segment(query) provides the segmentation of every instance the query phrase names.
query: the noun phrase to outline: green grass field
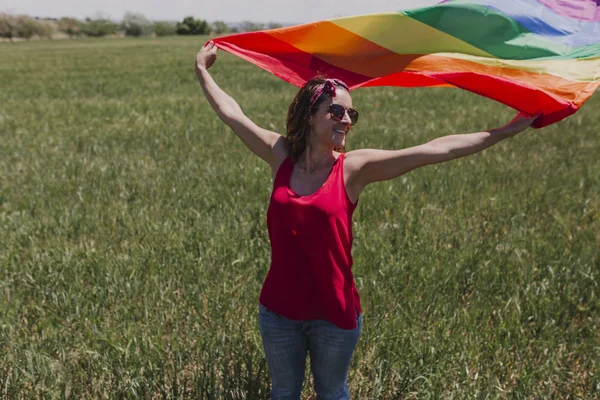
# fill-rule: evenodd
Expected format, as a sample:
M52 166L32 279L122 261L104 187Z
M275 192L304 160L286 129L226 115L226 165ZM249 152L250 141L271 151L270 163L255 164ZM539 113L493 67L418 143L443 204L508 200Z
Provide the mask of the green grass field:
M257 323L258 296L270 259L265 217L272 183L267 165L252 155L214 114L200 90L193 71L194 55L207 38L175 38L157 39L68 40L0 44L0 398L151 398L266 399L270 389ZM595 95L576 115L543 130L530 130L475 156L417 170L397 179L373 185L363 193L355 217L354 273L364 307L364 329L349 378L353 399L515 398L598 398L600 394L600 94ZM499 126L509 121L515 112L500 104L457 89L368 88L355 91L352 99L362 118L349 137L349 149L367 147L393 149L415 145L449 133L465 133ZM246 62L222 52L211 73L258 125L283 132L287 107L296 89ZM304 396L315 395L308 380Z

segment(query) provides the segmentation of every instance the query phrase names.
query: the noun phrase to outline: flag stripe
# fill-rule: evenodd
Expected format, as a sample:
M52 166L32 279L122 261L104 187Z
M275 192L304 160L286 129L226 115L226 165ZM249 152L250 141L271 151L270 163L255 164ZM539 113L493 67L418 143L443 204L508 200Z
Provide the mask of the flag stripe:
M301 29L289 30L283 30L269 33L276 39L286 43L305 53L312 54L328 64L371 78L399 71L403 69L419 55L398 54L349 31L331 22L325 21L307 26ZM353 49L350 53L347 49Z
M530 72L556 76L568 80L586 82L597 81L600 77L600 57L576 59L526 60L509 60L480 57L456 53L443 54L445 53L437 53L437 55L458 59L468 60L477 63L491 66L495 66Z
M482 56L493 57L492 55L464 41L401 13L395 13L379 14L331 20L335 25L364 38L397 54L427 54L441 52L454 52Z
M436 77L444 76L449 74L470 72L479 76L487 76L492 79L497 78L498 80L509 81L531 88L535 87L558 99L570 102L576 102L580 95L580 92L584 90L591 84L595 84L600 87L600 81L596 82L591 82L587 81L579 82L561 78L554 75L528 71L495 65L487 65L467 59L452 58L435 55L430 55L417 58L412 63L407 66L406 71L416 72L417 71ZM455 81L450 81L451 84L456 85Z

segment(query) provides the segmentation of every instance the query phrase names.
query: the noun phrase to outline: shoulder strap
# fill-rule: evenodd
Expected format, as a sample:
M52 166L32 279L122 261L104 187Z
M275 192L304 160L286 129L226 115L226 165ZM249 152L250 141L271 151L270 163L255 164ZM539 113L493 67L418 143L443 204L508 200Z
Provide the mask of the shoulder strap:
M293 169L294 164L290 155L283 161L278 170L276 174L274 184L275 186L286 185L289 183L291 173Z
M335 170L336 173L340 173L340 171L343 171L344 159L345 153L341 153L336 161Z

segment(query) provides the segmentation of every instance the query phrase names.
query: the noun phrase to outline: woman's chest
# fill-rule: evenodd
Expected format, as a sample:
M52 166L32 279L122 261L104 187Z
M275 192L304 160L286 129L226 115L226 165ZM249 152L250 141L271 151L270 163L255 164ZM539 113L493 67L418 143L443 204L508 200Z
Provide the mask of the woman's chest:
M295 168L294 168L291 173L289 185L291 190L298 195L303 196L308 196L314 194L326 184L330 175L331 170L318 171L312 174L307 175Z

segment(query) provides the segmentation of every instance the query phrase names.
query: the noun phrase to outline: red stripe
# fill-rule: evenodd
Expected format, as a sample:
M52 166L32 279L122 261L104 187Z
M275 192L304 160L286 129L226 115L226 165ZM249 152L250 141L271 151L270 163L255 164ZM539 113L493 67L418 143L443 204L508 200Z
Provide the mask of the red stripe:
M352 87L369 80L371 78L330 64L318 58L303 52L287 43L277 39L263 32L250 32L248 33L240 34L217 38L213 40L218 47L229 52L266 70L278 77L299 87L316 75L321 74L331 78L337 78L342 80Z
M419 87L432 87L436 86L451 87L455 87L448 83L419 72L400 72L398 73L390 74L385 76L373 79L363 84L351 87L349 89L354 89L358 87L383 86Z
M574 113L577 109L574 105L567 101L555 97L537 88L530 87L508 80L496 77L476 74L472 73L457 73L433 74L433 76L457 86L500 102L522 112L533 115L542 110L542 115L536 122L533 127L540 128L558 121Z
M540 128L559 121L576 112L579 107L568 101L557 98L537 88L532 88L520 83L516 83L506 79L469 72L434 73L430 72L425 75L418 73L402 72L374 79L362 86L434 86L444 83L476 93L500 102L515 109L532 115L542 110L543 115L534 123L534 128ZM412 83L414 79L418 80L415 85L406 85L406 83Z

